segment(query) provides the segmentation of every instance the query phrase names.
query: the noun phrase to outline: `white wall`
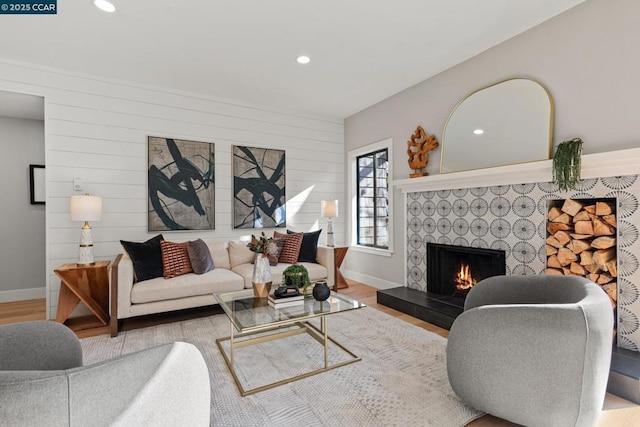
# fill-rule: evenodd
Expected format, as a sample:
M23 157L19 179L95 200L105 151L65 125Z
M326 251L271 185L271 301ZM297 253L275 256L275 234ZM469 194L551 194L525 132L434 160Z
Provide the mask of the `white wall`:
M118 240L144 240L156 234L147 232L147 136L161 136L216 143L216 230L209 232L165 232L165 238L178 241L201 237L207 240L224 240L249 234L255 230L233 231L232 226L231 145L278 148L286 151L287 228L298 230L308 230L325 225L319 216L320 200L332 197L344 202L344 161L343 124L339 121L317 118L224 100L69 73L0 59L0 89L45 96L45 138L47 174L47 271L49 275L50 310L48 317L55 316L60 283L53 271L59 264L76 261L81 224L69 221L69 196L73 194L72 179L81 178L84 184L83 192L103 196L103 219L92 224L96 260L112 259L122 250ZM336 239L343 239L344 229L342 219L335 223Z
M584 154L638 147L639 143L637 128L637 107L640 96L640 59L637 42L640 38L640 3L636 0L590 0L461 64L346 119L345 124L345 144L348 151L388 137L394 138L395 169L394 179L408 178L410 172L406 160L406 142L418 124L441 141L443 127L450 112L461 99L478 88L512 77L532 78L548 88L555 102L554 143L580 136L584 141ZM356 274L366 274L388 282L403 284L404 229L402 196L396 191L394 213L394 242L397 249L391 259L351 251L344 262L345 269ZM441 149L430 152L429 174L438 174Z
M45 205L30 205L30 183L29 164L44 164L44 127L42 121L4 117L0 117L0 148L3 154L3 161L0 170L0 193L2 197L2 203L0 207L0 303L25 299L44 298L46 281L45 269Z

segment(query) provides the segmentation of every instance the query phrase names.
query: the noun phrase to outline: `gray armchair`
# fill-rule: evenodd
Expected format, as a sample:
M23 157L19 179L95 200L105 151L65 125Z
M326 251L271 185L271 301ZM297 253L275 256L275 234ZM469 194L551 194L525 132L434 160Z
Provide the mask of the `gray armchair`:
M78 338L65 326L55 322L39 321L0 326L0 419L3 426L171 426L175 425L208 426L210 421L210 390L208 369L202 356L195 346L180 342L160 346L82 367L82 352Z
M613 324L612 308L607 296L598 286L584 278L568 276L498 276L486 279L474 286L467 296L464 311L455 321L450 331L447 350L447 371L452 388L461 399L475 408L516 423L529 426L591 426L596 424L604 401L611 357Z

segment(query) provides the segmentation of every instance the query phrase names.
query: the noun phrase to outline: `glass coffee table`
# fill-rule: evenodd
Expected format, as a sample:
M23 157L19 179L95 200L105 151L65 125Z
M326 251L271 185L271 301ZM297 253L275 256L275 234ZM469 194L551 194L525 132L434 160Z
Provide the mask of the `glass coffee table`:
M253 394L362 360L358 356L333 339L328 334L327 315L363 308L366 305L341 294L333 292L327 301L321 302L306 297L303 304L276 309L268 305L267 299L254 298L252 289L234 292L214 293L214 296L230 320L230 336L216 339L217 344L242 396ZM245 389L241 383L234 365L234 351L240 348L307 333L323 346L324 354L324 362L323 367L254 388ZM348 355L348 359L333 364L329 364L329 343L332 343ZM319 327L309 322L313 318L319 318L320 323ZM228 341L227 351L222 344Z

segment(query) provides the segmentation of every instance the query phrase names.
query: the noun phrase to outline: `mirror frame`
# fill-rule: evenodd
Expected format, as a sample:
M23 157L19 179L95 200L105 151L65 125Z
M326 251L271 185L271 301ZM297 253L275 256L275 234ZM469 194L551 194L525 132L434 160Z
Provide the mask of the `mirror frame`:
M469 94L456 104L449 115L445 123L442 134L441 143L440 174L456 173L474 170L478 170L509 165L521 164L539 161L548 160L552 158L553 142L554 114L554 101L548 89L538 81L532 79L521 77L512 77L482 87ZM451 119L462 104L470 98L480 92L491 88L515 80L525 80L534 83L542 89L548 97L549 103L549 120L547 157L543 158L524 160L519 162L494 165L482 166L470 169L464 169L449 171L443 171L443 165L445 157L445 151L447 146L446 141L446 131Z

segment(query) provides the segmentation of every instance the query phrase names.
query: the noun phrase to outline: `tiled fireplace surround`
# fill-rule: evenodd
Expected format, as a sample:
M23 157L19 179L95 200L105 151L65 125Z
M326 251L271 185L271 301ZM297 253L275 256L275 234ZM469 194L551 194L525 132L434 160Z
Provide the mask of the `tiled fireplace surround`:
M547 204L549 200L604 198L616 198L618 226L618 346L638 352L640 348L640 239L639 235L640 219L640 148L583 156L582 181L574 191L562 192L551 182L551 161L546 161L396 181L394 185L404 192L406 223L406 287L426 291L426 243L431 242L506 250L506 274L543 274L546 262L545 248Z

